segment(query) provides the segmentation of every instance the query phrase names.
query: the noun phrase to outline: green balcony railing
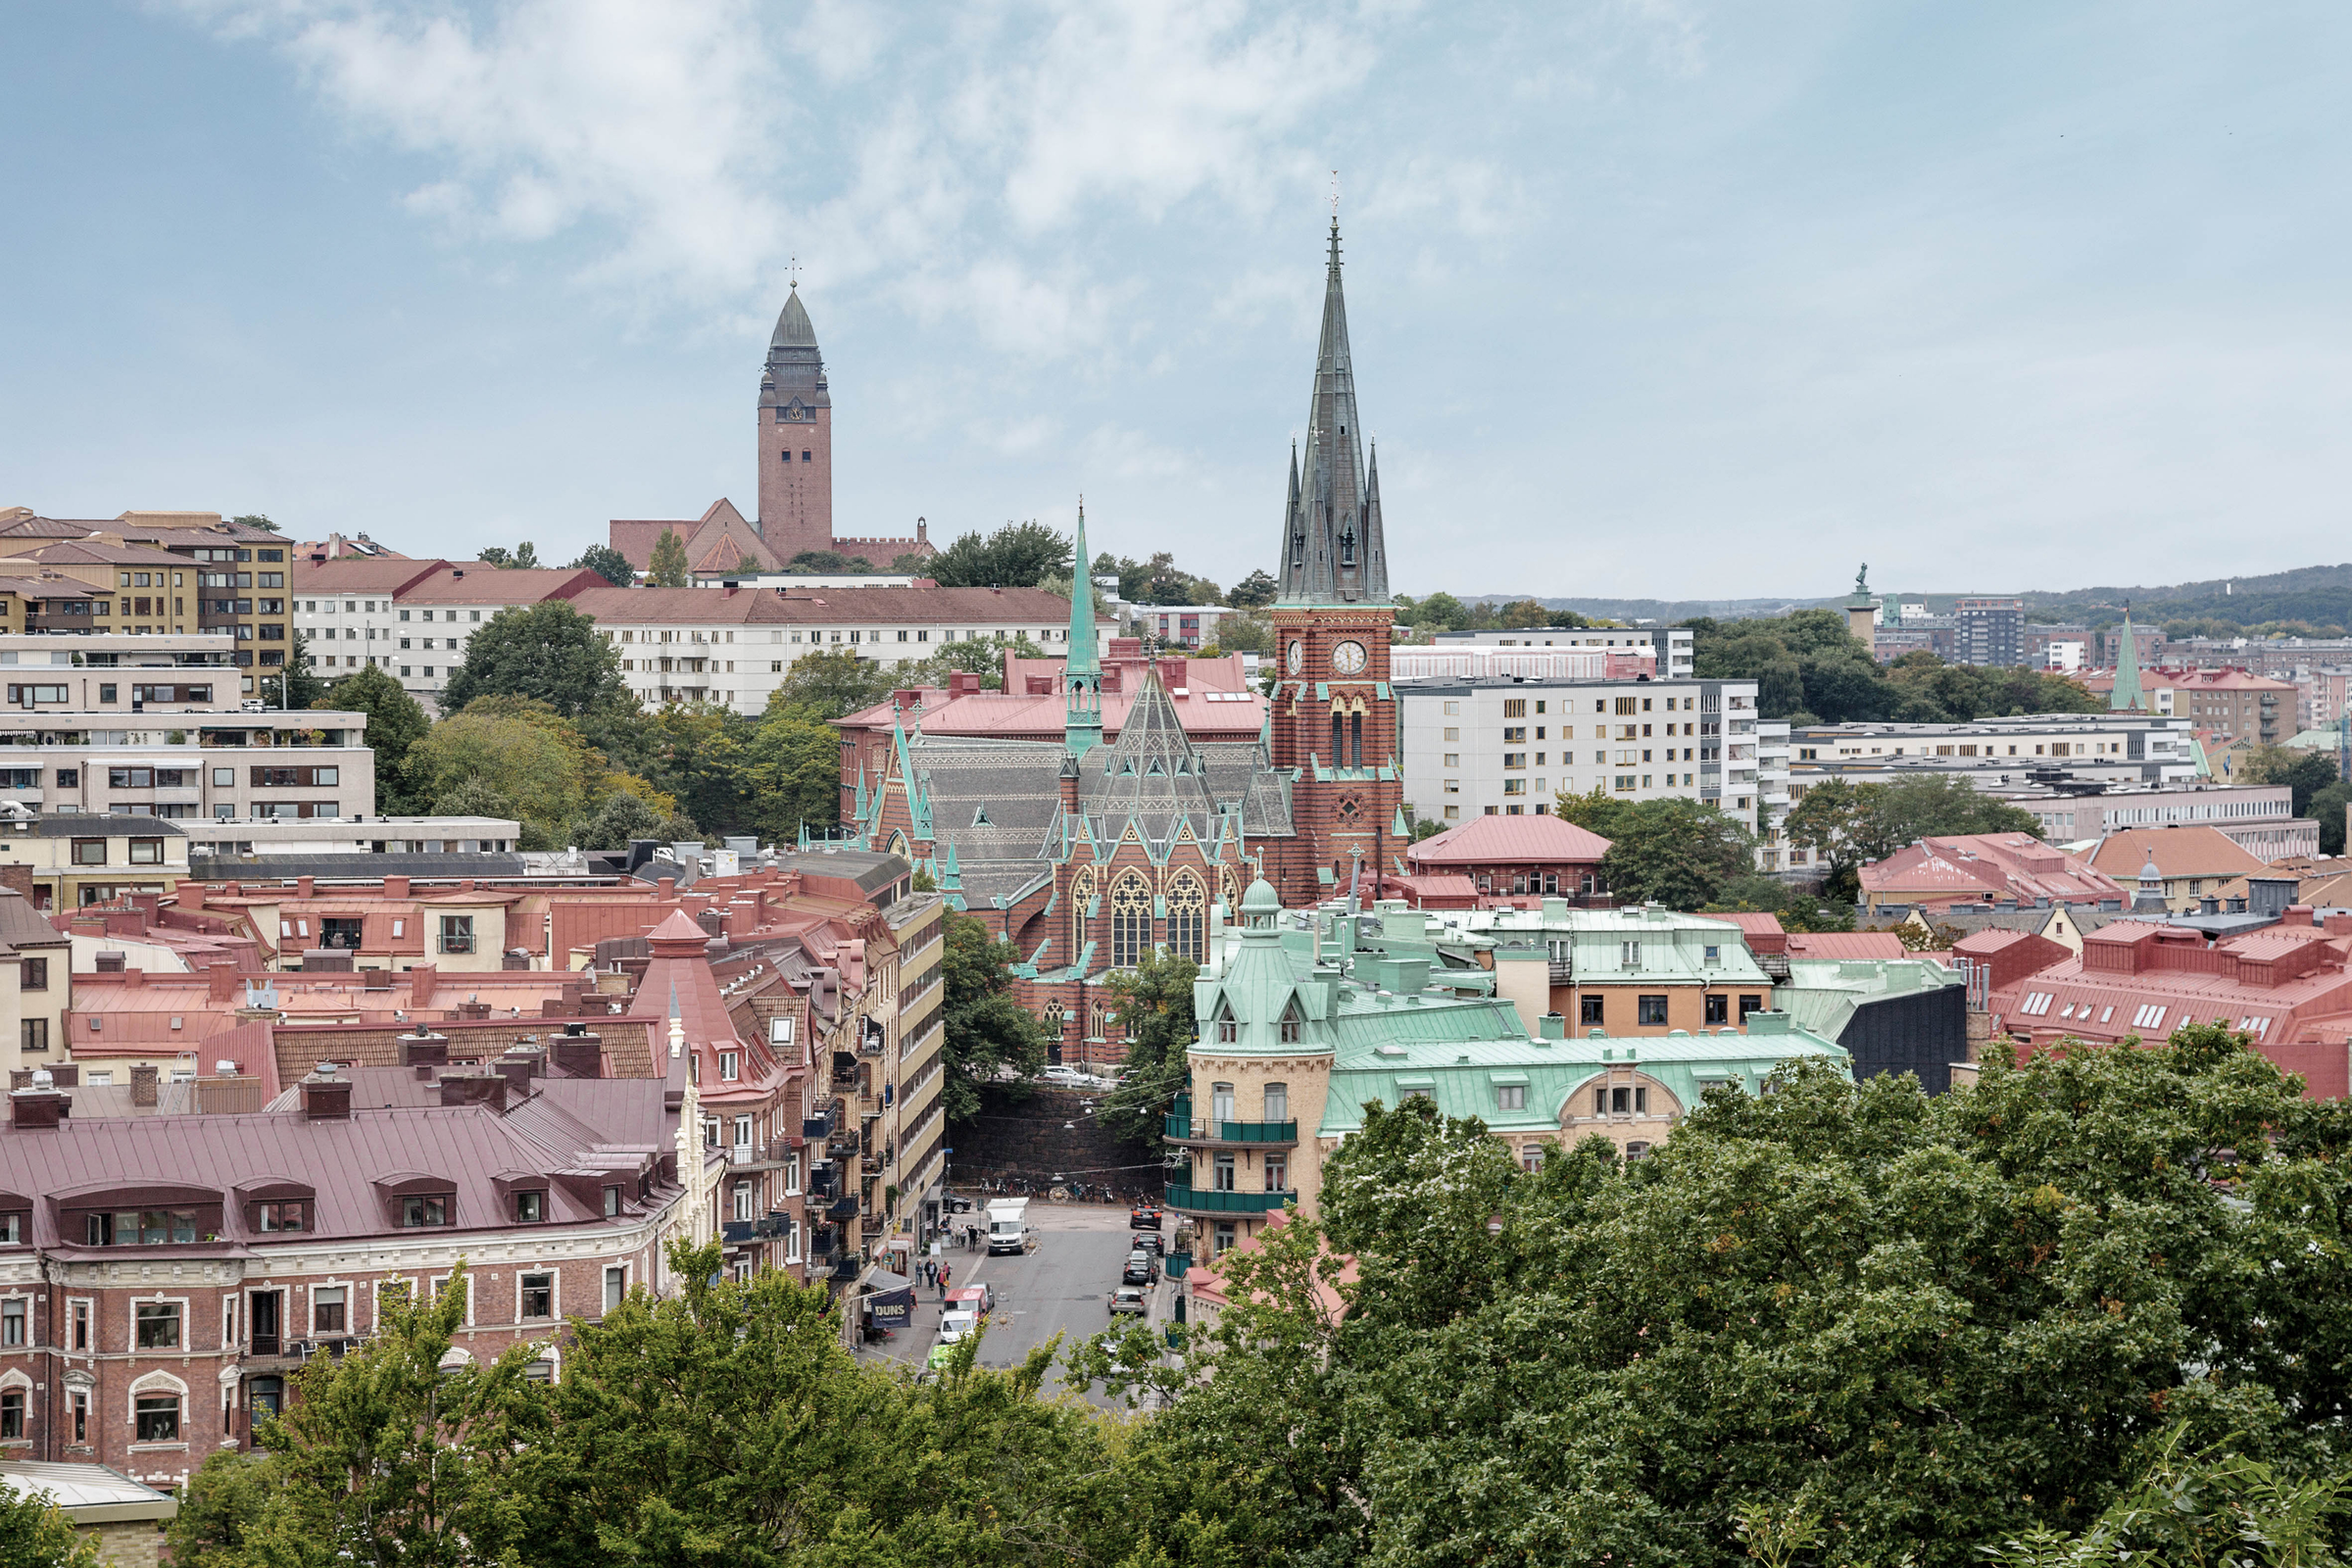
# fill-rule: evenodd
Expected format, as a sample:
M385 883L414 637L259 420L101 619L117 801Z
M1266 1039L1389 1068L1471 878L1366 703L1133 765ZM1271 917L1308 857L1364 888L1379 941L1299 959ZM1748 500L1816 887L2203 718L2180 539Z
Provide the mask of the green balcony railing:
M1165 1190L1165 1203L1168 1208L1200 1212L1242 1213L1264 1213L1278 1211L1298 1201L1296 1191L1263 1192L1207 1190L1187 1186L1168 1185Z
M1216 1121L1193 1117L1178 1111L1163 1117L1163 1135L1170 1140L1250 1144L1295 1144L1298 1140L1297 1121Z

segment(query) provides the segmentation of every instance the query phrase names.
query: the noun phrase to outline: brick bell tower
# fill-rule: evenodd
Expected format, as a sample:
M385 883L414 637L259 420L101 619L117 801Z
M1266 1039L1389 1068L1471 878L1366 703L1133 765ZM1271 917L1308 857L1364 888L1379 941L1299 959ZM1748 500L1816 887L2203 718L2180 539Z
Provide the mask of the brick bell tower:
M794 285L774 329L761 379L759 406L758 525L767 546L785 563L803 551L824 551L833 548L832 470L830 445L830 400L825 370L811 322Z
M1401 805L1396 704L1390 681L1391 607L1375 457L1362 434L1354 390L1343 291L1339 226L1335 216L1329 239L1326 300L1304 452L1293 452L1282 547L1279 597L1272 613L1280 674L1273 698L1272 748L1276 767L1297 770L1293 793L1295 837L1267 859L1267 870L1286 906L1296 906L1344 891L1358 860L1366 874L1392 870L1404 846L1396 830Z

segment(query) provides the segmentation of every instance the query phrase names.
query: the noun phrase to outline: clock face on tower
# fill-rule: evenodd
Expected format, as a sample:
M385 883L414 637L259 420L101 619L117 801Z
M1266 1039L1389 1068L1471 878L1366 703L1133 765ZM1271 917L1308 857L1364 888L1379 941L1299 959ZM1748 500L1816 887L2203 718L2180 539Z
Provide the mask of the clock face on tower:
M1358 642L1350 640L1342 642L1335 647L1332 654L1332 663L1334 670L1342 674L1357 674L1365 668L1367 657L1364 647Z
M1294 639L1289 645L1287 653L1287 662L1290 672L1296 674L1301 669L1303 661L1303 646L1300 640Z

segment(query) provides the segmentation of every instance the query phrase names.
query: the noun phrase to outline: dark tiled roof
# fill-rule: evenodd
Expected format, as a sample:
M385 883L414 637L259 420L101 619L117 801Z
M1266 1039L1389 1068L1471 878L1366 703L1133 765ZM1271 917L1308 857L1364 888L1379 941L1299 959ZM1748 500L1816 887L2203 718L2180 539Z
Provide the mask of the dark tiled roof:
M143 837L186 837L186 833L176 820L153 816L94 812L63 815L44 815L7 831L28 831L30 836L46 838Z
M189 868L195 881L239 881L247 885L309 876L320 879L375 880L389 874L421 878L510 877L524 875L527 868L521 856L514 854L414 853L242 856L192 855ZM251 824L228 823L224 828L250 828Z

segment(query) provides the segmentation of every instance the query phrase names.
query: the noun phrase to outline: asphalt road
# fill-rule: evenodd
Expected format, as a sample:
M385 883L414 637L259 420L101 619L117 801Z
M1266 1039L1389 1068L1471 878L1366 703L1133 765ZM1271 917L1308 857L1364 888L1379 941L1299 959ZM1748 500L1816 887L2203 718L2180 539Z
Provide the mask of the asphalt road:
M1064 1350L1109 1324L1108 1305L1126 1256L1135 1244L1124 1206L1077 1203L1056 1205L1041 1198L1032 1200L1027 1216L1037 1244L1028 1254L994 1256L951 1249L940 1259L952 1268L952 1288L984 1283L996 1293L995 1312L980 1347L979 1363L996 1368L1011 1367L1059 1334ZM879 1352L919 1365L936 1343L941 1295L934 1287L919 1288L912 1325ZM1171 1288L1163 1281L1152 1289L1152 1324L1167 1320ZM1098 1384L1087 1392L1091 1402L1111 1405ZM1059 1392L1058 1373L1049 1383L1049 1392Z

